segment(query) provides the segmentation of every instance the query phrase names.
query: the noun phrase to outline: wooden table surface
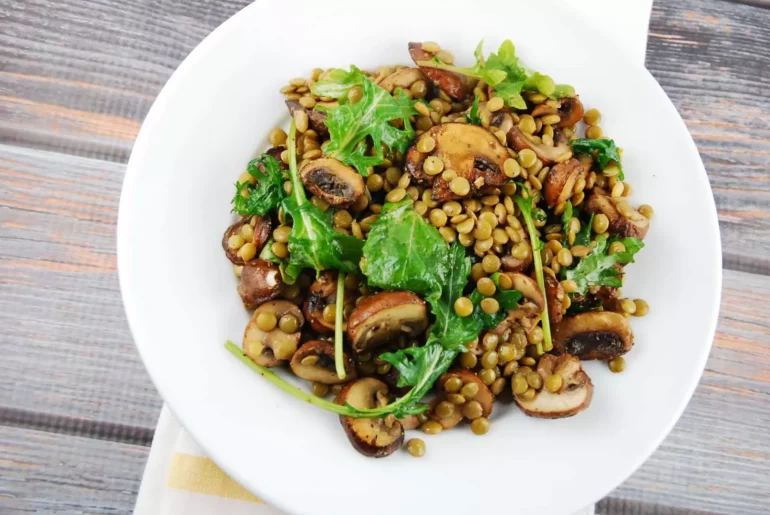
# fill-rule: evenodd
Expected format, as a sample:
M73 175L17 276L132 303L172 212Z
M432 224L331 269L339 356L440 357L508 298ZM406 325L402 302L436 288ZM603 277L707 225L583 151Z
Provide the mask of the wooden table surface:
M123 171L142 120L170 73L205 35L248 2L244 0L0 0L0 341L0 513L131 513L161 403L139 360L124 317L116 276L115 229ZM739 3L714 0L657 0L652 14L646 64L676 105L697 143L708 172L719 213L725 265L721 313L713 349L698 390L673 431L645 465L598 506L599 513L678 513L770 514L770 136L770 1L761 0ZM698 259L696 250L680 259Z

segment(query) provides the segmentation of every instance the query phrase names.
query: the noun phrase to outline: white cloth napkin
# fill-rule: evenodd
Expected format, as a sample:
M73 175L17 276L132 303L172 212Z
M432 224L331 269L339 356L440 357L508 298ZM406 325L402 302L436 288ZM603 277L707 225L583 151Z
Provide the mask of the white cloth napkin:
M269 507L261 500L224 474L203 452L165 406L161 412L133 515L208 515L217 514L240 515L282 515L277 509ZM606 31L616 45L625 46L626 53L640 62L644 63L649 19L653 0L563 0L585 14L586 20L598 29ZM594 515L594 507L590 506L574 515Z

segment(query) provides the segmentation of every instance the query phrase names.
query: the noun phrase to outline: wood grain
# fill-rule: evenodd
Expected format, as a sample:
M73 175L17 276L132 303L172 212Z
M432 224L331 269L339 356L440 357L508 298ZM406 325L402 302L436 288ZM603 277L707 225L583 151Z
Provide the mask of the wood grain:
M10 3L0 36L0 142L120 162L126 162L136 133L156 94L179 63L209 31L246 4L246 0L180 2L172 0L132 3L97 0L32 0ZM710 0L657 0L652 14L646 64L673 100L695 137L708 171L719 210L727 267L757 273L770 273L770 185L765 166L770 158L770 124L766 121L770 97L770 9Z
M0 511L3 515L30 513L41 515L54 514L89 514L102 515L106 513L131 514L149 449L145 447L75 437L67 435L0 426Z
M34 420L35 412L51 415L65 415L73 419L152 428L161 404L137 356L125 319L116 275L115 234L118 201L124 165L37 150L0 145L0 239L3 251L0 255L0 324L3 328L0 338L0 408L15 409L15 419ZM31 412L25 419L20 412Z

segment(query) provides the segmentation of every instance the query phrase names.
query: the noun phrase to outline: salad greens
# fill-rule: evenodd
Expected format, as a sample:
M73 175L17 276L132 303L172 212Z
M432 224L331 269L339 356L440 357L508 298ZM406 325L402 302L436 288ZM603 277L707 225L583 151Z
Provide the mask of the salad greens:
M478 125L482 125L481 119L479 115L479 106L480 96L475 96L470 110L465 116L466 120L469 124Z
M592 213L589 218L588 223L584 224L578 232L575 238L574 245L581 245L586 246L590 245L591 239L592 224L595 215Z
M551 77L535 72L530 72L520 61L516 54L514 43L506 39L500 46L497 53L491 53L485 60L483 56L483 39L474 52L476 63L470 67L462 68L447 64L434 56L430 61L418 61L418 65L448 70L482 80L493 88L496 95L502 98L507 106L518 109L526 109L526 103L520 93L524 90L537 91L552 98L560 98L574 94L574 89L567 85L556 85Z
M581 259L575 268L567 270L566 278L574 281L577 285L576 293L585 294L590 286L601 286L618 287L622 286L622 281L618 276L624 274L618 265L635 262L633 256L644 246L643 242L636 238L627 237L620 239L613 237L613 241L620 241L625 247L625 251L609 254L609 246L612 242L604 235L599 235L596 246L590 255Z
M522 184L520 193L516 195L515 202L519 206L527 228L530 239L533 255L534 267L538 285L543 293L544 301L544 308L541 315L541 319L544 337L543 342L537 344L537 348L538 354L542 355L545 351L550 351L553 347L550 328L550 321L548 313L547 298L545 291L542 260L540 252L544 246L539 238L538 232L534 224L533 213L533 197L528 187Z
M616 163L619 169L618 180L624 180L624 174L622 169L621 160L618 149L615 143L612 139L577 139L570 141L572 149L575 154L584 154L593 156L602 171L612 162Z
M281 269L284 281L292 284L304 268L312 268L319 272L325 269L337 269L346 272L356 271L362 254L363 242L355 237L336 232L329 217L308 201L297 169L296 154L296 125L292 122L289 134L288 145L290 157L289 170L292 183L292 196L285 199L282 204L283 209L292 218L293 226L289 236L288 245L290 253L288 262L283 264Z
M384 159L383 144L390 149L405 153L414 136L414 131L410 124L409 118L418 112L414 109L414 103L400 90L393 96L364 75L357 67L351 66L350 72L334 70L326 81L322 81L314 85L312 91L317 94L340 99L340 105L335 108L317 107L327 113L325 124L329 131L330 143L325 150L325 154L357 169L362 176L368 176L370 167L383 163ZM363 94L362 98L355 103L347 102L347 91L354 86L361 86ZM375 154L366 156L369 142ZM390 124L395 121L403 124L403 128L398 128Z
M232 200L233 211L242 216L264 216L278 206L284 197L282 172L278 161L271 155L264 153L259 157L254 159L247 164L247 172L258 181L253 185L248 181L236 182L236 194Z
M573 216L573 208L571 200L567 200L564 212L562 214L562 230L565 237L565 241L569 232L571 220Z

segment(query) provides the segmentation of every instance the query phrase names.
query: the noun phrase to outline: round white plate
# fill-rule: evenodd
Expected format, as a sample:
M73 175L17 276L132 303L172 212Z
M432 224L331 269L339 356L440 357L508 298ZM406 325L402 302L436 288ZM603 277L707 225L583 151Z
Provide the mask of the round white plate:
M721 256L716 212L707 177L692 138L668 98L647 71L616 52L612 44L581 25L571 11L542 2L490 1L456 10L445 3L392 0L386 3L284 2L261 0L231 18L201 43L174 73L147 116L128 165L120 207L118 238L119 275L126 311L137 346L152 379L170 408L210 456L232 477L276 507L292 512L337 515L368 513L476 513L569 514L601 498L628 477L655 449L680 416L700 377L715 330L721 282ZM474 47L484 37L488 53L509 37L526 64L575 87L585 105L602 110L604 131L624 148L624 167L636 204L650 203L657 211L643 250L628 271L624 294L649 300L650 315L631 321L637 338L624 374L612 375L604 363L590 362L585 366L596 387L591 408L571 419L551 421L527 418L514 407L498 405L489 434L477 438L466 427L426 438L427 456L418 460L401 451L381 461L363 457L350 446L336 416L301 402L270 385L224 350L225 339L239 342L248 317L236 292L236 280L220 246L221 235L233 219L230 212L233 184L249 159L266 149L269 129L288 120L279 88L295 76L307 76L313 67L408 63L407 41L435 40L454 52L461 64L470 64Z

